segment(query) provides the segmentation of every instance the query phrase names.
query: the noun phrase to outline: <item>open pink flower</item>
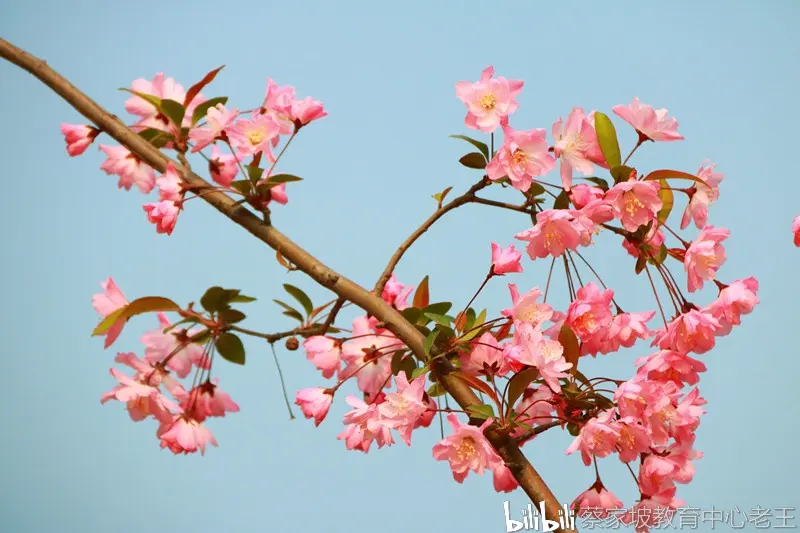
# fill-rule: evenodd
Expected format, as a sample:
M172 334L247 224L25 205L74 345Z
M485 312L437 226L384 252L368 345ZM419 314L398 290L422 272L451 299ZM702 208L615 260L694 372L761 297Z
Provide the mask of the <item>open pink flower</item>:
M92 304L95 310L104 318L123 307L127 306L128 302L119 288L110 276L105 282L100 284L103 289L103 293L97 294L92 297ZM118 338L124 326L124 322L119 322L110 328L105 334L106 339L103 347L107 348Z
M295 89L292 85L278 86L276 82L269 78L267 79L267 88L262 106L257 112L270 116L280 127L280 134L285 135L291 134L294 130L294 123L291 114L291 109L296 100L296 94Z
M234 109L230 111L225 108L223 104L217 104L216 106L209 108L205 117L206 121L205 126L192 128L189 133L189 140L195 143L191 151L194 153L199 152L216 141L221 138L226 129L232 126L239 113L238 109Z
M532 326L526 323L520 323L516 325L512 348L507 351L507 357L521 365L529 366L537 368L541 376L553 392L558 393L562 390L558 379L568 377L567 371L574 365L565 361L563 353L563 346L557 341L544 337L539 326Z
M646 324L656 315L653 310L648 312L620 313L614 317L608 332L608 336L617 347L614 351L620 347L630 348L635 344L636 340L648 338L651 334Z
M517 110L518 105L515 99L522 90L523 82L518 80L508 80L502 77L494 78L494 67L488 66L481 74L480 80L476 82L463 81L456 84L456 95L467 107L468 111L465 120L467 126L490 134L502 124L507 123L508 116Z
M164 73L158 73L152 81L140 78L133 81L131 87L133 91L154 96L160 99L170 99L183 104L186 94L183 86L179 84L172 78L165 78ZM152 103L138 96L133 95L124 104L125 110L134 115L144 118L156 115L158 111Z
M280 133L280 126L277 122L267 115L256 115L249 119L240 119L225 130L233 147L235 148L239 157L245 157L253 155L260 152L264 153L268 158L272 158L271 145L272 141L278 137Z
M791 229L794 235L794 244L796 247L800 247L800 215L798 215L794 218Z
M170 371L163 368L159 364L154 364L139 358L132 352L119 352L113 360L117 363L123 364L135 370L134 380L155 387L159 387L163 386L176 401L182 401L187 397L187 393L183 386L176 378L171 375Z
M382 292L382 296L383 300L393 306L398 310L401 311L409 307L407 300L410 295L414 290L414 286L407 286L397 281L395 274L393 273L387 282Z
M306 388L297 392L295 402L301 409L305 417L309 419L313 418L316 426L320 425L327 415L333 400L333 396L330 390L321 388Z
M486 167L487 176L492 180L498 180L507 176L515 189L525 192L530 188L533 178L544 175L553 169L555 165L555 158L548 152L549 148L546 138L546 131L542 129L533 129L528 131L516 130L505 128L504 143Z
M143 205L143 210L146 212L148 221L156 225L157 233L169 235L173 232L179 214L181 209L175 202L167 200L156 202Z
M543 295L537 286L524 295L520 295L516 284L509 284L508 286L510 291L513 307L501 311L502 315L512 319L516 322L523 322L528 323L534 326L539 325L553 317L553 311L552 307L544 303L538 303L538 299Z
M685 138L677 132L678 122L673 118L667 118L668 110L664 109L654 110L651 106L641 103L637 96L632 101L629 105L617 105L612 108L613 112L622 118L648 139L655 141L671 141L682 140Z
M588 421L581 429L578 435L567 449L565 454L570 454L580 450L583 462L587 466L591 465L593 456L600 458L605 457L616 451L615 448L620 435L619 424L611 420L614 414L613 410L608 410Z
M754 308L760 301L756 294L759 287L758 281L752 276L744 279L735 281L723 289L716 300L704 309L718 320L721 327L716 332L717 336L725 335L730 332L732 326L741 324L741 316L752 312Z
M308 360L312 362L317 369L321 371L324 378L329 379L339 372L341 365L341 360L342 356L340 346L335 340L329 337L316 335L309 337L304 341L303 346L307 353Z
M225 187L229 187L239 171L235 156L231 154L225 154L221 153L216 145L212 146L211 157L209 161L209 172L215 182Z
M586 341L601 330L607 334L613 320L610 308L614 293L612 289L601 290L595 283L591 282L577 290L576 297L570 304L567 311L565 325L571 328L581 340Z
M522 255L520 252L516 251L514 245L510 245L507 249L502 249L498 243L491 242L492 258L492 273L495 275L503 275L507 273L513 273L522 272L523 268L520 262Z
M118 188L123 188L129 191L134 184L142 193L148 193L155 187L155 175L153 169L142 162L126 148L122 146L117 146L99 145L99 149L106 153L107 159L101 164L101 169L109 175L119 175L119 179Z
M515 238L527 242L526 251L531 259L544 258L548 256L557 257L561 255L567 250L575 250L580 245L588 245L591 241L591 235L584 225L580 224L572 213L566 210L547 209L538 213L536 225L517 234Z
M493 483L494 489L498 492L508 493L517 489L519 485L509 468L505 464L503 460L496 454L496 459L488 468L493 472Z
M89 125L74 125L63 123L61 125L61 131L65 138L68 154L73 157L83 154L88 147L102 131Z
M307 98L293 102L290 111L290 116L295 123L301 127L306 125L315 120L321 119L329 114L324 110L323 103L308 97Z
M624 228L629 231L636 231L639 226L645 225L652 221L663 206L663 202L658 195L660 187L659 183L654 181L639 181L632 179L617 184L606 194L605 198L612 206L616 218L620 219Z
M114 368L110 368L110 373L120 383L116 387L101 397L101 405L112 399L125 403L130 417L133 421L140 421L151 415L162 423L172 421L173 413L182 411L179 406L161 394L157 387L137 381Z
M449 413L447 419L453 432L433 447L433 458L439 461L445 460L449 462L454 478L458 483L462 483L471 470L479 475L496 463L498 456L485 437L482 432L491 424L492 420L488 419L482 426L478 427L461 423L455 413Z
M390 429L383 421L378 407L375 403L367 404L353 395L349 395L345 400L353 409L344 416L345 430L336 438L345 441L345 445L348 450L356 450L368 453L371 444L374 440L380 447L393 445L394 441Z
M403 343L387 331L379 333L374 332L369 320L366 316L353 319L352 338L342 344L342 356L346 363L346 367L341 371L340 379L346 379L356 374L357 387L362 391L370 395L377 395L385 385L392 374L391 369L392 352L403 347Z
M695 183L690 192L690 199L684 211L681 221L680 228L685 229L689 224L692 219L698 229L702 229L707 223L709 205L718 199L719 195L719 184L725 178L722 173L714 172L715 165L705 161L698 170L697 177L704 183Z
M656 333L653 344L665 350L672 350L682 353L694 352L698 354L702 354L707 352L715 346L715 333L720 327L719 321L707 312L694 309L680 315L671 322Z
M460 352L460 359L462 364L461 371L474 375L501 376L505 375L510 369L508 362L502 348L498 344L497 339L489 332L485 332L472 343L470 352L464 351Z
M630 462L639 459L641 453L648 452L652 444L647 428L642 425L635 417L628 416L618 420L616 426L619 430L619 436L617 442L617 446L620 460L624 462Z
M396 392L387 393L383 402L378 405L379 412L386 426L397 431L405 443L409 446L411 445L411 435L416 426L418 420L428 409L427 402L423 401L425 393L425 380L423 375L409 383L404 371L395 376L397 387Z
M578 516L590 519L606 519L609 515L609 510L619 509L623 509L623 503L612 493L604 488L602 484L598 482L594 485L579 495L571 504L571 508L575 510Z
M637 374L649 380L672 381L682 387L684 383L690 385L696 384L699 380L699 373L706 372L706 365L700 361L692 358L685 354L670 350L662 350L636 360L635 365L639 367Z
M186 193L181 186L182 179L178 174L173 164L169 163L163 175L156 180L156 184L159 189L159 200L163 201L166 200L176 202L181 201Z
M150 363L159 363L169 358L166 367L175 372L179 378L186 378L195 366L206 369L210 368L210 361L206 356L202 345L195 343L189 343L179 350L181 344L175 335L178 331L165 332L165 329L172 325L164 313L158 313L159 328L147 332L141 337L141 341L146 347L144 357ZM181 330L184 334L189 335L199 333L199 331L187 332Z
M593 161L604 161L593 125L588 119L583 109L579 107L573 107L565 122L560 118L553 124L552 134L555 141L554 148L555 157L561 160L560 172L563 187L566 191L570 191L574 169L586 176L591 175L594 169Z
M231 398L230 395L225 392L218 387L218 377L213 382L208 380L191 390L181 405L185 412L198 422L202 422L208 417L224 417L226 413L232 413L239 412L240 408Z
M177 415L172 422L162 425L157 432L157 437L161 439L161 448L167 448L175 454L188 454L199 450L203 455L207 445L210 444L216 447L218 444L211 431L200 422L184 415Z
M711 281L715 279L717 271L726 259L725 250L721 243L730 235L729 230L709 225L705 227L685 252L684 267L688 275L688 292L693 292L703 287L705 281Z
M575 186L570 189L570 199L576 209L581 209L592 201L604 198L605 192L601 188L582 183Z

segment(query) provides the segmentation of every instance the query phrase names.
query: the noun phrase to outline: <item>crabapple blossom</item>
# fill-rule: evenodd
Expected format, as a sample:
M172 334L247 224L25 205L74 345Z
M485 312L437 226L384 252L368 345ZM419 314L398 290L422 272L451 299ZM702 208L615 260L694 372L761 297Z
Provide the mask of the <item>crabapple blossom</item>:
M794 219L792 225L791 230L794 235L794 244L796 247L800 247L800 215L797 215Z
M553 311L552 307L544 303L538 303L538 299L543 295L537 286L524 295L520 295L516 284L509 284L508 286L510 291L513 307L500 311L503 316L510 318L516 322L522 322L537 326L549 320L553 317Z
M561 255L567 250L575 250L580 245L587 246L591 240L591 233L576 218L573 214L565 210L548 209L540 212L536 216L536 225L519 233L515 237L520 240L528 242L526 250L531 259L544 258L548 256L557 257Z
M294 130L294 126L291 109L296 100L296 93L294 87L289 85L283 86L278 86L276 82L270 78L267 79L267 88L262 106L257 112L268 115L279 125L280 130L280 134L285 135L291 134Z
M337 341L330 337L317 335L309 337L304 341L303 346L307 353L308 360L312 362L317 369L321 371L324 378L328 379L339 373L341 367L342 355L340 345Z
M159 328L155 330L146 332L141 338L141 342L146 348L144 354L146 361L153 363L159 363L166 360L166 367L175 372L179 378L186 378L194 367L208 369L210 364L209 360L205 355L203 347L196 343L188 342L189 331L178 330L187 337L185 341L179 341L176 332L166 332L165 330L171 327L171 323L164 313L158 313ZM194 331L193 335L200 331Z
M213 180L224 187L229 187L237 174L239 170L235 157L230 154L223 154L216 145L213 145L209 162L209 172Z
M333 395L330 390L319 388L306 388L297 392L295 402L301 409L305 417L310 419L313 418L316 426L320 425L327 415L333 400Z
M390 278L385 285L382 292L382 296L383 300L396 308L397 310L401 311L409 307L407 300L410 295L414 290L414 286L407 286L397 281L395 274L393 272Z
M615 447L620 436L619 424L611 420L614 414L613 410L608 410L597 417L590 419L581 429L579 434L565 452L570 455L576 451L580 451L584 463L587 467L592 464L592 457L600 458L608 456L615 451Z
M685 229L689 224L692 219L698 229L702 229L707 223L709 205L718 199L719 195L719 184L724 178L723 173L713 172L716 166L705 161L701 166L697 172L697 177L703 183L695 183L689 191L690 197L681 219L680 228Z
M525 323L517 324L513 345L508 354L509 358L519 364L537 368L539 373L553 392L558 393L562 390L558 380L567 376L566 371L573 367L573 363L566 363L563 354L563 347L559 342L544 337L539 326L535 326Z
M468 107L465 122L468 127L487 133L491 133L502 125L507 124L508 116L518 109L516 98L522 90L523 82L519 80L508 80L502 77L494 78L494 68L490 66L482 71L479 81L475 82L462 81L456 84L456 96Z
M589 518L603 519L609 517L609 510L619 509L623 508L623 503L611 492L606 489L602 484L598 482L594 485L579 495L571 504L571 508L575 510L577 515Z
M667 118L668 110L664 109L654 110L651 106L641 103L638 97L634 97L631 103L627 105L616 105L611 110L636 129L640 134L653 141L669 141L682 140L685 138L677 132L678 124L677 120L673 118Z
M324 110L323 103L313 99L310 97L293 102L289 111L289 115L298 128L306 125L315 120L321 119L329 114Z
M505 128L504 143L486 167L486 173L490 180L497 180L507 177L515 189L525 192L530 188L533 178L541 176L551 171L555 165L555 159L548 152L548 144L546 140L546 131L542 129L534 129L526 131Z
M721 243L730 235L729 230L708 225L707 224L685 252L684 267L688 275L688 292L693 292L703 287L705 281L711 281L715 279L717 271L726 259L725 250Z
M349 395L345 400L353 409L344 416L345 430L336 438L345 441L345 445L348 450L356 450L368 453L373 441L377 442L378 447L391 446L394 442L390 429L383 421L378 407L375 403L367 404L353 395Z
M203 456L207 445L218 446L217 442L210 430L200 422L185 415L176 415L172 421L161 425L158 430L157 437L161 439L161 448L167 448L175 454L186 454L193 453L199 450Z
M162 234L171 235L176 224L181 208L175 202L168 200L164 200L156 203L144 204L143 209L147 215L148 221L156 225L157 233Z
M488 332L483 334L472 343L470 351L463 351L460 353L461 367L464 372L475 375L497 376L503 376L510 370L509 363L503 350L499 345L495 336Z
M491 424L492 420L488 419L479 427L461 423L455 413L450 413L446 418L453 432L433 447L433 458L439 461L448 461L455 481L462 483L470 471L480 475L487 469L496 464L498 458L497 454L483 435L483 431Z
M92 298L92 305L99 315L105 318L121 308L129 304L123 294L112 278L110 277L104 282L100 284L103 289L103 293L95 294ZM105 334L106 339L104 344L104 348L108 348L119 336L124 326L124 322L116 322Z
M143 193L148 193L155 187L155 175L153 169L142 162L126 148L122 146L117 146L99 145L99 149L105 153L107 158L100 167L109 175L118 175L120 179L117 187L121 189L130 190L134 185Z
M507 273L513 273L522 272L523 268L520 262L522 255L520 252L516 251L514 245L510 245L507 249L503 249L498 243L491 243L492 255L492 268L491 272L495 275L503 275Z
M411 445L411 434L418 420L429 407L423 400L425 393L425 381L424 376L409 382L404 372L400 372L395 377L397 391L386 394L384 401L377 406L384 424L388 427L397 431L405 443L409 446Z
M250 119L245 119L241 118L232 125L227 127L225 131L230 141L232 146L236 149L238 157L246 157L261 152L271 157L271 142L278 137L280 133L280 125L268 115L257 115Z
M579 107L573 107L565 122L560 118L553 124L552 133L554 140L554 155L561 161L560 172L562 185L566 191L570 191L574 169L586 176L591 175L594 169L594 162L607 166L598 142L594 126L588 119L583 109Z
M62 134L65 136L65 141L67 145L67 151L70 156L75 157L84 153L88 146L92 144L96 137L100 134L101 130L87 125L73 125L62 122L61 129Z
M663 202L658 195L660 187L658 182L650 181L639 181L633 179L616 184L605 196L605 200L610 203L613 209L615 218L619 218L625 230L636 231L640 226L645 225L654 220L657 214L663 206Z
M741 315L750 314L760 301L756 294L759 287L758 281L752 276L744 279L735 281L721 290L717 299L703 310L709 313L720 322L720 328L716 331L717 336L729 334L734 325L741 325Z
M216 141L224 138L225 131L232 126L239 114L238 109L228 110L222 104L217 104L216 106L209 108L205 117L206 122L205 126L192 128L189 132L189 140L195 143L191 151L194 152L199 152Z
M231 398L229 394L220 389L218 385L218 377L213 382L208 380L191 390L181 404L181 406L184 412L190 414L192 418L198 422L202 422L208 417L224 417L226 413L232 413L239 412L240 408Z

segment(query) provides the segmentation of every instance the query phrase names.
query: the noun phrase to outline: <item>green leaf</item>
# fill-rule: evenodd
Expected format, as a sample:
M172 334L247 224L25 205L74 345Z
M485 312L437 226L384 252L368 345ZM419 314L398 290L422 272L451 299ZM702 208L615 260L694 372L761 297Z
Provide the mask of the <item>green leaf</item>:
M193 100L202 90L206 86L213 81L216 76L224 67L223 65L207 73L201 80L190 87L186 94L183 104L186 108Z
M233 289L227 289L217 286L213 286L207 290L201 298L200 302L204 309L210 312L218 312L229 308L232 300L239 294L239 290Z
M419 367L415 369L412 373L412 379L415 379L429 372L430 368L426 366L422 366L424 367Z
M231 183L231 187L239 192L244 195L248 195L251 194L252 190L250 182L247 180L238 180Z
M272 300L279 305L285 310L283 314L292 318L294 318L301 322L304 321L303 317L299 311L293 308L284 302L276 299Z
M448 327L450 326L450 319L446 316L440 314L424 312L423 315L433 321L440 325Z
M668 256L668 249L666 245L662 244L657 252L653 256L648 259L650 263L660 265L665 261Z
M546 192L544 187L538 183L532 183L526 194L530 198L534 198L543 194Z
M284 311L282 314L289 317L297 320L302 323L304 320L303 316L297 311L295 310L291 310L293 311ZM334 328L329 328L329 332L333 332L332 329Z
M508 396L507 400L508 410L509 414L513 412L513 408L517 401L524 393L527 388L539 375L538 369L534 368L528 368L516 374L509 380L508 387Z
M401 350L394 353L391 363L392 374L396 376L402 371L406 376L409 380L417 368L416 361L412 357Z
M495 417L494 409L491 405L485 404L479 404L481 405L468 406L466 410L470 416L472 418L484 420Z
M127 92L139 97L143 99L148 102L154 106L156 110L160 110L161 103L161 99L155 96L131 90L127 88L121 88L118 90Z
M203 118L207 115L209 109L219 104L225 105L229 99L226 97L216 97L208 100L198 105L193 112L192 119L192 124L193 126Z
M427 391L428 396L432 397L436 397L444 395L447 393L446 389L438 382L430 386Z
M426 354L430 355L430 350L433 344L440 332L438 329L434 329L425 339L424 347Z
M453 188L452 186L445 188L442 192L432 195L432 196L438 203L437 209L441 209L444 200L447 195Z
M640 251L640 254L637 260L635 267L635 272L637 275L641 273L645 268L647 263L646 255Z
M673 170L656 170L646 176L643 181L652 181L666 179L682 179L692 181L703 184L707 183L694 175L679 171Z
M205 344L210 337L210 330L206 329L206 330L192 336L191 337L191 342L197 344Z
M292 285L288 284L284 284L283 286L287 293L288 293L300 303L306 312L306 315L310 315L313 311L314 307L312 302L310 298L300 289Z
M283 183L286 183L302 181L302 178L289 174L279 174L268 177L267 182L276 185Z
M555 198L553 209L569 209L570 204L570 200L569 195L566 190L562 190L560 194Z
M449 137L451 138L463 140L469 143L479 150L484 156L486 160L490 160L489 147L484 143L476 140L464 135L450 135Z
M186 111L182 104L174 100L168 99L162 99L160 107L160 111L171 120L176 127L180 128Z
M437 303L431 304L424 308L422 311L426 313L433 313L441 315L445 315L452 307L452 303L448 302L439 302Z
M259 181L263 177L264 169L258 167L258 165L248 165L244 167L247 172L249 181L254 184Z
M415 307L409 307L400 312L406 320L412 324L416 324L422 316L422 311Z
M566 426L567 430L571 436L577 436L580 432L580 428L575 424L571 422L568 422Z
M487 310L483 309L477 316L475 321L475 325L482 325L486 322L487 314Z
M249 303L257 300L255 298L244 295L240 294L231 299L232 304L233 303Z
M592 183L604 191L608 191L610 187L607 181L598 177L587 177L589 178L582 178Z
M559 334L558 341L563 347L563 355L566 362L573 365L569 372L574 372L577 368L580 355L580 347L578 339L572 329L566 326L562 326Z
M234 324L240 322L246 318L245 314L238 310L229 308L224 310L219 313L220 318L221 318L228 324Z
M429 303L429 279L427 274L420 283L417 288L414 295L413 300L412 306L421 309L426 307Z
M661 187L658 194L659 198L661 199L663 204L662 208L657 215L657 219L663 224L666 222L672 210L674 203L674 197L673 192L669 187L669 185L666 179L661 179L660 182Z
M215 345L218 352L224 359L233 363L241 365L245 365L245 350L241 339L236 335L227 331L217 339Z
M467 331L474 327L476 322L476 317L477 319L476 313L474 309L470 307L467 309L466 314L467 320L465 324L464 331Z
M626 182L630 179L632 172L636 172L634 168L628 166L621 165L610 168L610 173L614 179L615 184Z
M621 158L620 149L615 128L612 122L608 116L600 112L595 112L595 128L600 147L610 169L621 164Z
M127 322L131 317L141 314L152 312L161 312L180 311L180 306L168 298L160 297L142 297L117 310L104 318L94 330L91 336L98 336L104 334L119 321Z
M173 136L165 131L153 128L148 128L137 133L155 147L160 149L173 140Z
M461 164L469 168L482 170L485 169L487 162L485 157L480 153L476 152L472 152L465 155L460 158L459 161Z

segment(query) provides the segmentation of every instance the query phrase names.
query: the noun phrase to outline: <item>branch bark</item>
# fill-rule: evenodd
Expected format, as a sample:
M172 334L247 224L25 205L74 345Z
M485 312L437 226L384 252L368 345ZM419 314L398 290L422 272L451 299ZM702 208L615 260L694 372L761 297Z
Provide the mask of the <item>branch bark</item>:
M223 192L205 192L201 197L218 211L285 257L313 279L345 300L350 301L381 321L423 361L426 357L423 335L398 312L385 303L382 298L329 268L271 225L264 222L246 208L238 204ZM0 56L30 73L54 91L91 122L128 149L145 163L162 173L171 162L187 183L205 189L212 187L205 180L182 165L173 161L88 97L40 59L0 38ZM486 429L486 437L503 459L526 494L536 503L544 500L547 518L558 522L559 503L555 497L513 440L497 431L496 426ZM474 392L462 381L449 373L449 363L444 361L436 367L441 384L463 409L482 404ZM452 205L461 199L454 200L432 217L418 230L405 247L398 250L384 273L387 279L407 247L443 214L469 200L463 196L460 204ZM473 193L481 188L482 182L470 189Z

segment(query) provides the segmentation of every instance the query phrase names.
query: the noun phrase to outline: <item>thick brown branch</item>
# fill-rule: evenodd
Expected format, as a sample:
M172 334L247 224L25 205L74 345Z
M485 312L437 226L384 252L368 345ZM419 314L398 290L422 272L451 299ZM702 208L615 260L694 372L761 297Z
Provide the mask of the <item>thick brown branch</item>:
M201 197L221 213L277 251L320 284L379 319L421 359L425 359L424 336L398 312L385 303L381 298L327 267L272 226L262 221L251 212L222 192L208 192ZM75 87L41 60L0 38L0 56L29 72L57 93L94 124L123 145L144 162L162 173L171 161L185 181L196 187L210 190L210 185L202 178L170 159ZM559 503L514 442L491 427L486 432L487 438L509 467L522 488L534 502L544 501L548 518L558 521ZM465 383L448 373L448 362L443 361L437 368L442 384L463 409L482 403ZM455 200L433 217L419 230L414 240L446 212L467 201L468 197L462 196L459 204L453 205ZM385 273L387 279L405 249L400 249ZM470 188L472 194L486 185L482 182Z
M416 230L401 244L390 259L387 265L376 283L373 291L376 295L380 296L386 283L387 283L400 260L410 246L436 222L443 216L450 211L474 200L476 192L488 186L491 182L485 175L482 180L475 184L466 192L438 209Z

